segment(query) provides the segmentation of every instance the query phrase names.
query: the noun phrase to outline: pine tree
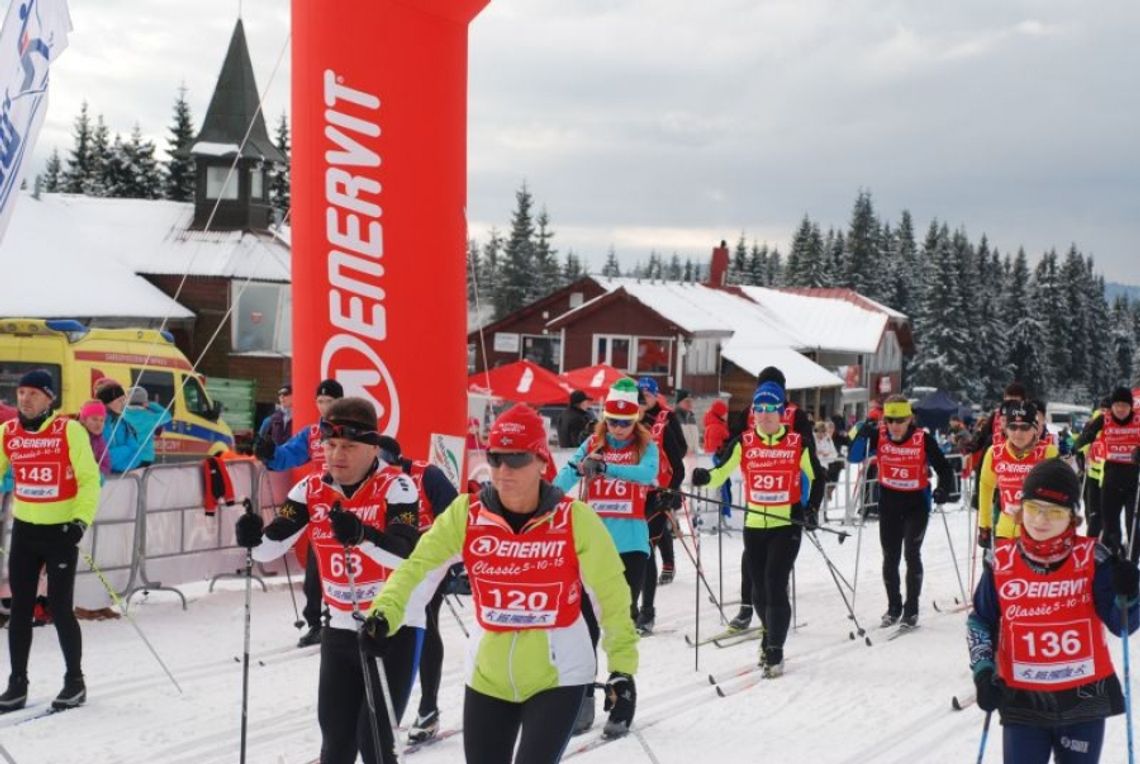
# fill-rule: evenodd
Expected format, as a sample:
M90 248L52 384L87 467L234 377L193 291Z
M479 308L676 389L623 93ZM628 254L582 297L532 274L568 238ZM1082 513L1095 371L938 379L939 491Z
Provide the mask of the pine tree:
M100 181L99 180L100 196L119 197L127 196L126 190L131 184L129 162L121 137L116 133L107 152L106 158L101 162Z
M97 118L91 137L90 165L88 175L84 181L82 193L89 196L104 197L113 195L109 178L109 165L112 161L113 148L108 128L101 113Z
M853 208L846 244L847 258L845 264L844 285L872 298L879 298L879 253L878 249L879 225L875 215L869 191L860 190Z
M972 322L976 325L975 342L972 350L975 355L974 361L982 396L974 400L989 402L1000 400L1003 388L1008 379L1009 373L1003 362L1008 356L1007 342L1002 310L1001 296L1004 292L1003 271L1000 257L996 250L991 252L987 237L983 235L977 249L976 259L977 263L976 270L980 298Z
M746 283L747 258L747 249L745 236L744 232L742 232L734 248L727 279L728 284L742 284Z
M1046 340L1044 328L1035 308L1032 293L1032 283L1024 249L1019 249L1013 263L1005 291L1005 323L1008 333L1008 367L1013 379L1020 381L1032 397L1044 396L1047 385L1046 361L1042 352L1042 348Z
M808 236L807 249L807 255L804 265L804 270L808 287L821 287L830 286L830 282L823 240L818 223L813 222Z
M570 284L585 276L585 270L579 257L572 250L568 250L562 272L563 284Z
M747 270L750 285L764 286L768 253L766 244L761 247L754 240L750 248Z
M114 186L107 186L108 195L127 198L152 199L160 198L163 190L162 176L155 155L155 146L151 141L143 139L140 126L136 123L128 140L121 143L116 135L116 142L123 172L121 180Z
M44 173L42 191L53 193L60 191L63 182L62 171L62 164L59 153L58 148L54 148L46 164Z
M777 287L785 285L785 276L782 256L777 245L770 251L767 263L767 269L765 279L766 285L770 287Z
M828 240L825 244L827 286L840 286L844 284L844 270L847 257L846 252L846 237L842 231L837 231L833 233L829 230Z
M534 268L535 264L534 249L535 230L532 215L533 198L524 182L516 194L516 207L512 215L511 231L506 243L495 295L496 319L500 319L525 305L533 294Z
M1068 320L1070 335L1066 367L1057 371L1059 377L1070 382L1075 390L1073 400L1087 400L1093 397L1087 386L1088 343L1090 330L1090 308L1087 290L1084 288L1086 279L1085 261L1073 243L1067 252L1060 271L1060 281L1065 287L1066 304L1064 309Z
M888 305L909 316L914 311L916 298L922 287L917 278L918 257L912 217L908 210L903 210L894 238L894 271L891 275L892 290L886 297Z
M477 273L479 298L482 305L498 305L496 294L503 248L503 241L498 229L492 226L487 242L484 244L480 261L480 268Z
M166 139L168 158L165 164L164 185L164 197L171 200L187 202L194 200L196 180L195 175L196 171L194 158L189 153L195 134L190 108L186 98L187 89L184 83L179 89L177 98L174 105L173 121L169 128L169 134Z
M1058 258L1055 250L1049 250L1040 260L1034 270L1034 305L1041 318L1046 341L1043 348L1044 357L1050 383L1046 391L1056 397L1069 400L1074 394L1073 381L1063 376L1064 372L1071 364L1071 348L1074 340L1070 318L1067 313L1068 303L1066 292L1068 287L1060 281L1060 273L1057 266Z
M79 115L75 118L73 134L73 147L69 153L66 170L63 177L63 191L76 194L84 193L84 184L89 180L92 164L91 148L92 134L92 128L86 100L84 100Z
M693 262L691 258L686 258L684 269L683 280L687 283L693 283L695 274Z
M968 340L959 329L964 310L959 282L960 273L949 231L944 225L937 232L933 245L932 288L928 290L916 320L915 330L917 350L911 370L916 383L952 390L959 389L968 371Z
M467 298L469 306L474 306L478 297L477 290L477 276L482 267L480 260L480 250L479 245L476 239L472 238L468 240L467 249L467 266L466 271L467 293Z
M1109 308L1105 294L1105 286L1103 276L1094 276L1093 259L1090 255L1087 259L1087 272L1085 286L1086 298L1088 302L1090 326L1087 342L1088 366L1086 372L1087 383L1090 391L1097 401L1102 396L1107 395L1112 384L1111 371L1111 349L1108 336L1108 329L1110 322Z
M539 299L562 286L562 270L557 257L557 250L550 244L555 232L550 230L549 216L544 205L535 221L536 227L532 241L533 263L533 276L527 301Z
M681 261L678 253L675 250L670 260L666 273L666 278L670 281L681 281L683 278L683 273Z
M785 285L798 287L810 286L810 253L812 225L809 216L805 214L793 237L785 268Z
M1110 316L1110 343L1112 355L1112 385L1123 385L1131 387L1133 382L1134 359L1136 347L1132 313L1126 297L1118 294L1113 303Z
M283 111L279 119L273 143L285 158L285 164L272 166L269 182L270 200L272 206L276 209L285 212L291 208L291 153L290 134L287 116Z
M611 244L607 252L606 260L600 275L606 277L620 277L622 274L613 245Z

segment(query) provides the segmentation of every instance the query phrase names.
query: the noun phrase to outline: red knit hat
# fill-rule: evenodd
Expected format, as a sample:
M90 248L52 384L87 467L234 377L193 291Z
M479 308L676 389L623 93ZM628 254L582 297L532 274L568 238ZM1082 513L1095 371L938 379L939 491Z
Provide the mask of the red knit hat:
M527 451L533 453L549 464L553 461L547 446L547 437L543 420L533 408L524 404L516 404L498 417L492 425L488 437L488 450Z

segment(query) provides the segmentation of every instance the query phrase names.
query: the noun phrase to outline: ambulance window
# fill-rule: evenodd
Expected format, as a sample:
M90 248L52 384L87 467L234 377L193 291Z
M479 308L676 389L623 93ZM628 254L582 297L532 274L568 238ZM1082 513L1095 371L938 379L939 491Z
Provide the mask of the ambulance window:
M203 417L207 417L211 412L211 407L205 392L199 383L195 378L188 376L184 378L183 389L187 410L191 413Z
M59 365L34 362L23 362L0 360L0 403L13 407L16 405L16 392L20 378L26 373L38 369L43 369L49 372L55 385L56 399L52 408L58 408L63 399L60 390L61 369Z
M147 390L149 400L165 407L169 406L174 396L175 386L174 374L172 372L149 369L144 371L134 367L131 371L134 386L141 386Z

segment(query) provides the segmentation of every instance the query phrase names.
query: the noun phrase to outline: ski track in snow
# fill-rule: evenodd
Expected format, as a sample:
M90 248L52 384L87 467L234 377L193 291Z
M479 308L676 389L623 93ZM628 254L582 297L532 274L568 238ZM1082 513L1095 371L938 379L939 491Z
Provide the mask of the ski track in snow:
M727 675L757 661L758 640L727 648L701 646L699 671L682 635L694 635L694 571L678 541L676 582L657 590L657 625L663 632L641 640L636 725L660 762L735 761L902 764L974 761L984 716L974 705L958 713L950 709L950 696L972 691L964 635L965 613L938 614L929 606L933 599L948 601L959 592L944 533L928 533L924 547L925 578L919 631L889 643L877 620L885 608L876 525L868 525L863 543L856 611L874 646L847 637L855 628L816 549L805 539L797 563L797 618L807 625L788 634L785 676L764 681L755 672L723 680L724 699L708 681L708 674ZM184 613L172 595L158 591L135 601L131 612L184 688L181 697L125 620L82 623L89 702L77 710L24 721L44 709L59 688L64 668L52 627L34 629L29 709L0 717L0 741L17 764L129 763L210 764L236 761L239 745L242 655L243 585L231 579L207 595L205 582L184 588L191 602ZM269 764L303 764L319 753L320 735L315 714L319 651L291 647L298 637L284 580L271 580L268 595L254 589L251 646L248 761ZM441 615L446 654L440 700L443 728L462 724L463 635L447 609ZM603 718L601 693L596 696L598 721L588 733L571 739L566 751L579 763L649 761L634 735L575 754L600 736ZM452 764L463 759L463 740L459 734L415 752L408 760L417 764ZM738 598L740 536L725 537L723 579L726 600ZM854 580L855 537L840 546L832 536L819 535L825 550L849 582ZM1104 762L1124 760L1125 733L1120 717L1108 721ZM716 538L703 537L702 564L714 592L719 588ZM701 587L701 635L711 635L724 627ZM966 513L949 513L956 550L963 555ZM993 724L985 761L1001 759L1001 726ZM403 724L410 723L420 693L415 688ZM1120 675L1120 639L1109 638ZM458 613L470 622L470 601ZM607 676L602 655L599 682Z

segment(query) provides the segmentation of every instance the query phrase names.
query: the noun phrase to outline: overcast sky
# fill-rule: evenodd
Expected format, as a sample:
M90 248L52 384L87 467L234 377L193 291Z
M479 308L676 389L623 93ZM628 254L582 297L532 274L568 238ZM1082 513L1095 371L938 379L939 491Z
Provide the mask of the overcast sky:
M784 248L805 211L824 225L846 225L857 189L869 188L880 215L892 220L909 207L921 232L934 215L978 238L984 231L1002 251L1024 244L1034 260L1045 247L1066 248L1072 240L1094 257L1108 279L1140 284L1140 101L1138 95L1140 6L1128 0L1081 3L1068 0L957 0L951 3L890 0L494 0L471 27L469 187L472 232L481 238L491 225L507 227L515 190L524 179L550 213L561 252L571 247L598 268L611 242L625 264L644 258L651 249L705 258L716 241L746 235ZM41 165L53 146L69 148L71 123L83 98L116 131L127 133L135 122L162 147L178 85L185 81L196 123L200 125L237 15L238 0L70 0L75 33L52 75L51 105L37 151ZM244 0L244 19L256 73L271 123L289 106L288 0Z

